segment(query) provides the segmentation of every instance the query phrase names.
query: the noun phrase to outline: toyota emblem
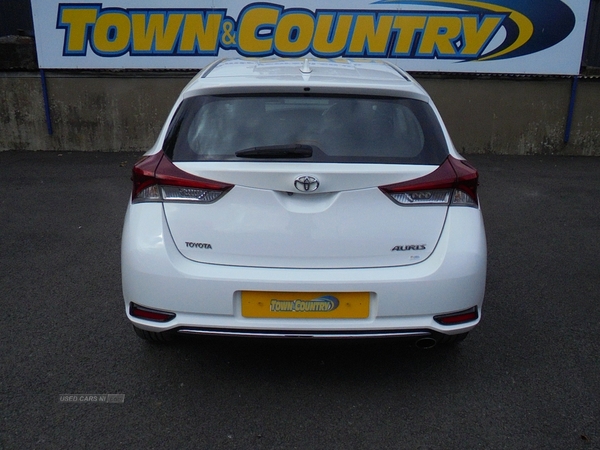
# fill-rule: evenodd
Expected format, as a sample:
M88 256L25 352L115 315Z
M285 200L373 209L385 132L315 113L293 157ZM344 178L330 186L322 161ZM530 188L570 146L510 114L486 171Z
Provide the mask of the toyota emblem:
M309 176L300 176L295 179L294 185L297 190L301 192L313 192L317 190L319 186L319 181L315 177Z

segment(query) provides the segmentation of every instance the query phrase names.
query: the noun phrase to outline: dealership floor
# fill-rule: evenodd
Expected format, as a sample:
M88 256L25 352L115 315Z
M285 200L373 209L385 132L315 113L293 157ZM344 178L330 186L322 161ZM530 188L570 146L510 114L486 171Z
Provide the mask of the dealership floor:
M0 449L115 447L152 448L327 449L418 448L600 448L600 290L598 286L600 259L600 158L478 155L468 158L480 170L480 195L487 230L489 257L487 290L482 323L458 348L421 351L387 340L330 342L215 339L189 339L170 346L152 346L136 338L125 317L120 288L120 231L130 188L130 169L140 154L106 153L0 152L1 191L0 200L0 323L2 347L0 354ZM104 394L119 394L114 404L102 400ZM79 401L65 401L70 393Z

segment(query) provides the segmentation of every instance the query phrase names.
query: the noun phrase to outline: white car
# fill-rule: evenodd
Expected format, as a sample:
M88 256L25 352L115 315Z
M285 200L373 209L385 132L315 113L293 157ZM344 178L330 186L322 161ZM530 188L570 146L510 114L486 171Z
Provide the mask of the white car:
M486 238L477 194L478 172L458 154L430 97L412 77L390 63L358 60L270 59L223 59L205 68L184 88L155 144L133 168L133 191L125 219L122 241L122 280L126 313L139 337L152 341L167 341L178 333L233 336L344 338L389 337L411 338L422 348L463 339L480 321L486 274Z

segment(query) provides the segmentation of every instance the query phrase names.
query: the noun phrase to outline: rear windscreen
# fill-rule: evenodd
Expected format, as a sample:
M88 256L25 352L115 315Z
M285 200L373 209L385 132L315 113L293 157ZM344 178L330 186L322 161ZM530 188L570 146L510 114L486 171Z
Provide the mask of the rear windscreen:
M441 164L449 152L441 128L432 109L427 103L412 99L371 97L261 95L257 96L198 96L184 100L171 122L163 149L173 161L240 161L253 159L252 149L273 149L297 146L311 149L294 157L294 161L305 162L401 163L406 164ZM271 150L262 160L289 160L284 151L281 155Z

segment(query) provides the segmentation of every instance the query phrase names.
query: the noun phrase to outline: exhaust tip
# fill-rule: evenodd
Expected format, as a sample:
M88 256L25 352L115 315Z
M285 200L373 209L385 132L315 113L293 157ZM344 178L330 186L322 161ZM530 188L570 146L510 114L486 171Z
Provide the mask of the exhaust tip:
M420 339L416 341L416 346L420 349L430 349L436 346L437 342L434 338L429 337L425 337Z

